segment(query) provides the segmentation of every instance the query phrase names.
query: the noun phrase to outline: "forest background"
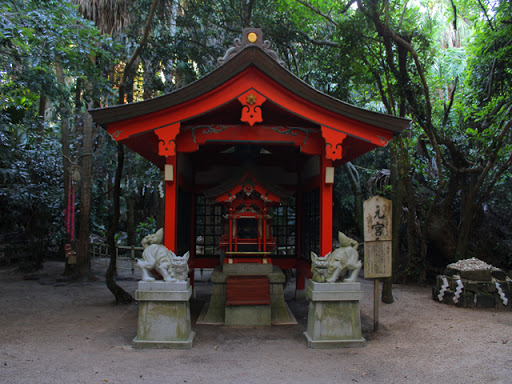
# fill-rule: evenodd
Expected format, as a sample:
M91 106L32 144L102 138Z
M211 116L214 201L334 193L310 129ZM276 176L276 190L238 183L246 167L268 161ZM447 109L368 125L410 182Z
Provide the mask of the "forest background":
M88 275L88 249L90 238L138 246L141 237L161 226L163 211L159 188L162 178L161 172L145 160L115 144L101 128L94 126L87 109L148 99L183 87L216 68L218 60L246 26L260 27L290 72L320 91L360 107L412 119L412 127L382 149L376 150L337 170L335 182L334 227L362 240L362 201L376 193L394 200L393 282L427 282L452 261L475 256L505 270L512 270L512 2L504 0L350 0L346 1L312 0L72 0L0 0L0 263L17 263L26 271L38 270L46 258L64 258L64 244L71 242L77 250L78 264L66 266L66 275L78 279Z

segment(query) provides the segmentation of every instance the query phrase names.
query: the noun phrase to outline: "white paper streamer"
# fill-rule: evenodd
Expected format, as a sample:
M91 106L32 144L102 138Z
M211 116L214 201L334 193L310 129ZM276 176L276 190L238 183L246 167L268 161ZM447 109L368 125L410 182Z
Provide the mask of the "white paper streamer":
M441 302L444 296L445 292L449 286L448 280L443 275L442 280L443 278L443 284L441 288L440 292L438 295L438 300Z
M498 291L500 297L502 301L505 306L508 304L508 300L505 295L499 283L497 281L496 283L496 287Z
M158 184L159 195L160 193L160 197L162 200L165 196L164 194L163 181L160 181L159 186Z
M457 285L454 297L453 298L454 303L458 303L458 301L462 292L463 287L464 287L461 280L459 278L457 281Z

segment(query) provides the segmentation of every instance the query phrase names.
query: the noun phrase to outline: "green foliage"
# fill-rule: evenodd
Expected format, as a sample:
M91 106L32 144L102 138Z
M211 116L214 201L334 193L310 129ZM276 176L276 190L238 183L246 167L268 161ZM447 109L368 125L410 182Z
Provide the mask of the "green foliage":
M161 2L151 27L151 33L130 80L134 85L127 99L135 101L172 91L194 81L216 68L218 60L246 26L260 27L289 70L301 79L321 91L363 108L411 118L414 122L412 129L402 134L398 165L413 189L402 203L408 208L416 203L416 238L430 242L428 221L444 203L449 215L442 220L455 222L454 229L463 227L465 207L508 209L512 201L510 168L507 164L512 148L511 130L505 131L511 115L512 63L511 24L512 4L508 1L404 1L385 2L362 0L357 2L296 0L249 1L204 0L181 2ZM151 4L150 0L130 1L130 25L114 38L103 36L93 24L79 15L77 8L67 1L0 1L0 202L10 209L2 217L6 226L25 228L37 222L26 219L36 214L42 218L41 230L60 234L62 198L60 147L58 131L62 119L69 119L73 125L70 131L72 160L80 161L80 115L85 109L85 101L95 100L96 105L111 105L121 69L138 44ZM139 238L155 231L156 198L161 177L159 171L138 156L128 152L122 186L122 231L126 230L127 199L135 201L135 221ZM115 164L115 146L102 130L94 139L91 223L93 233L105 234L111 215L110 197ZM391 196L393 180L389 180L389 151L386 147L355 161L364 198L375 192ZM353 225L354 201L349 180L344 172L337 172L335 194L346 224ZM39 108L47 100L45 124L38 118ZM407 268L416 278L422 271L410 263ZM64 82L57 81L57 68L63 69ZM482 180L475 192L471 190L481 175Z
M62 220L62 167L60 151L60 144L50 135L42 136L36 133L28 120L17 124L5 124L0 127L0 203L3 212L0 227L0 232L6 234L10 239L24 237L27 245L27 253L24 262L26 270L36 269L41 266L41 262L50 247L58 246L63 239L64 231ZM10 258L21 261L23 256L18 249L13 249Z
M140 222L137 226L136 230L137 236L137 243L140 244L140 243L145 236L156 233L158 229L156 219L152 217L148 217L145 221Z
M59 118L68 119L72 114L72 101L78 93L82 97L75 100L76 113L85 110L85 103L96 91L108 96L112 87L103 75L105 63L114 61L116 50L112 40L101 35L91 22L82 18L75 7L68 1L30 1L1 1L0 6L0 136L0 201L5 210L2 216L2 231L13 233L28 245L28 268L38 268L44 255L50 246L56 250L65 240L65 232L63 220L63 170ZM81 138L78 130L72 130L72 146L78 149ZM62 71L64 82L57 81L57 69ZM87 82L90 86L83 90L79 84ZM80 124L81 119L77 117L73 120Z

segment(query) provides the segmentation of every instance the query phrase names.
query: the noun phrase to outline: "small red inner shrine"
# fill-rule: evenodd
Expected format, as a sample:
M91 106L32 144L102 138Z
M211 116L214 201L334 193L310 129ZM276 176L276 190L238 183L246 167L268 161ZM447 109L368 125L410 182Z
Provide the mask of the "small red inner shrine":
M276 248L276 239L272 235L269 207L279 204L281 198L259 184L250 173L247 173L235 187L217 197L216 200L224 205L226 213L223 234L220 240L219 246L230 264L242 262L267 263L271 262L270 255Z
M357 108L315 90L288 71L263 39L261 29L244 29L243 36L219 62L219 67L208 75L185 87L153 99L131 104L91 110L92 118L115 139L140 154L162 170L165 177L165 211L164 246L180 255L190 250L190 268L211 268L221 264L257 263L297 269L297 289L303 289L310 264L309 255L311 251L323 256L332 250L333 185L335 168L389 142L392 138L410 125L409 120Z

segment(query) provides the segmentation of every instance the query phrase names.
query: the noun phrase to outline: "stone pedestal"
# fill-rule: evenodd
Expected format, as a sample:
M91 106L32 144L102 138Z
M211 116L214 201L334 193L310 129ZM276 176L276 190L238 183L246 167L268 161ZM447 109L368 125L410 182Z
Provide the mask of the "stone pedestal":
M191 321L189 300L192 293L192 289L189 282L171 282L157 281L153 282L139 281L136 293L136 298L139 302L139 309L137 335L133 340L133 348L160 348L187 349L191 348L194 335L194 333L191 329Z
M319 283L309 280L307 285L306 294L310 301L308 315L307 331L305 333L309 348L346 348L361 347L365 345L365 340L362 336L359 301L362 297L362 292L359 283L353 282L329 283Z
M211 280L213 285L212 294L208 308L205 314L198 320L198 324L248 326L256 326L276 324L296 324L295 320L289 312L284 299L284 290L285 276L279 267L269 264L242 263L238 264L225 264L216 268L212 273ZM270 284L270 305L252 305L226 306L226 282L227 278L233 276L265 276L269 278Z

